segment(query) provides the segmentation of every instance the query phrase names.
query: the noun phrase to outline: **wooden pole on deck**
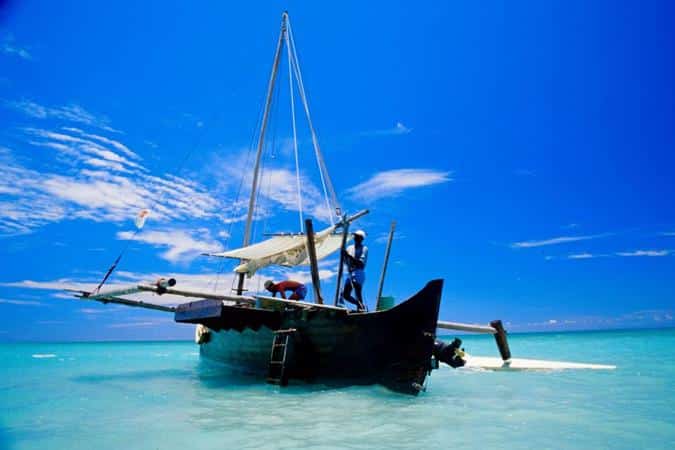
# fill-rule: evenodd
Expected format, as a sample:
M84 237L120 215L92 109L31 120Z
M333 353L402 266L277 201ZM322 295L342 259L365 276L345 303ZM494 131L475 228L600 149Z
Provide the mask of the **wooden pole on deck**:
M340 253L338 270L336 282L336 288L334 301L334 305L337 306L340 297L341 289L341 285L343 273L344 257L344 253L346 244L348 239L349 227L350 222L346 220L346 215L342 222L342 241L340 249Z
M377 297L376 310L380 310L381 302L381 298L388 262L389 256L395 230L396 222L392 221L391 225L384 258L381 275L380 279L377 293Z
M496 330L495 337L496 343L503 361L509 361L511 357L510 349L508 343L506 330L504 328L501 320L495 320L490 322L490 326Z
M319 304L323 304L323 300L321 296L320 287L320 283L314 238L313 224L311 219L305 219L305 225L307 248L310 264L312 281L315 297L315 302Z

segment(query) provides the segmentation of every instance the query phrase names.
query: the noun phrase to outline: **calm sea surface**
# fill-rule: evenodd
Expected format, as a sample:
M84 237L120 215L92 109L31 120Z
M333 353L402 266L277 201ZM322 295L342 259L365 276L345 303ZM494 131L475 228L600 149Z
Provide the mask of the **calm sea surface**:
M197 345L187 342L26 344L0 344L0 449L223 449L246 448L375 448L634 449L675 449L675 330L659 330L510 335L513 356L617 364L616 371L497 372L444 369L434 372L428 381L428 391L416 398L395 394L377 386L330 389L315 385L292 386L285 389L225 374L222 368L199 361ZM492 337L481 336L464 337L466 350L477 355L498 356Z

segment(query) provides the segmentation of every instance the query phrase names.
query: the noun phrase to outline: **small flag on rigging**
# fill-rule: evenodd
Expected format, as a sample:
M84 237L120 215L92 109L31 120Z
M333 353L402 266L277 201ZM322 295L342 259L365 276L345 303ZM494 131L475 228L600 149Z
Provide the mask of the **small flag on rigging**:
M148 209L142 209L138 214L135 219L135 225L139 231L142 229L148 216L149 216L150 212Z

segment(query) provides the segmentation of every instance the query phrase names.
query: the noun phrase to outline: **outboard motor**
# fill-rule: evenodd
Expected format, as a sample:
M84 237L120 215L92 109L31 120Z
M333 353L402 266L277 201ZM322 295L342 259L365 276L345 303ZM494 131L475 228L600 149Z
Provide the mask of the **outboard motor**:
M464 354L464 350L460 348L462 343L461 339L455 338L449 345L441 341L437 340L434 342L433 355L436 359L449 365L454 368L460 367L464 366L466 362L463 358Z

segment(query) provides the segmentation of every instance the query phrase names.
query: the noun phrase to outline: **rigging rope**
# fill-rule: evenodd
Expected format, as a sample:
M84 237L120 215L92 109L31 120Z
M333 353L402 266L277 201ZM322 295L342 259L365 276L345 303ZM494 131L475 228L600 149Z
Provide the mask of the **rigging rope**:
M103 286L114 271L136 236L143 227L136 229L129 239L127 243L107 271L101 281L93 292L98 294ZM206 134L208 127L202 127L200 133L196 136L188 150L184 155L183 160L178 164L174 177L179 179L179 175L196 149L200 146ZM158 198L153 200L155 211L163 211L162 203L170 190L164 186L160 187L160 183L155 180L152 184L153 188L160 190L160 194ZM212 122L218 122L223 112L219 110L211 115Z
M321 153L316 133L312 122L303 82L291 27L290 20L287 25L288 32L287 32L290 44L290 50L293 56L292 63L298 84L300 97L302 101L310 130L318 166L325 199L331 225L335 224L333 217L333 211L330 206L327 190L329 191L333 205L335 209L335 214L339 217L341 215L338 201Z
M293 136L293 143L295 160L296 174L296 180L299 212L300 232L303 232L304 228L303 217L302 198L299 163L298 149L296 125L294 99L292 61L291 47L289 41L289 33L285 32L285 38L288 55L289 90L290 99Z

